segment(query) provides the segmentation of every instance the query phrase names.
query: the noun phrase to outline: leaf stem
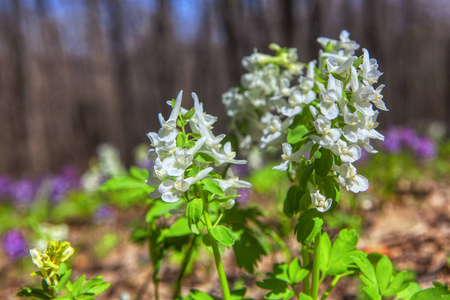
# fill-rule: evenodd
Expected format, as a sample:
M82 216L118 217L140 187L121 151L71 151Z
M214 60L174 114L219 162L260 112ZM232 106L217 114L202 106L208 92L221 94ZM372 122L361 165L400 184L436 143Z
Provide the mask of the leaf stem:
M302 254L302 258L303 266L301 267L305 267L310 264L310 260L309 249L308 245L302 245L302 249L301 250ZM309 273L308 275L303 281L303 292L308 295L310 294L310 278Z
M197 235L194 234L192 239L183 259L179 274L177 280L175 288L174 299L181 299L181 281L183 277L191 257L196 241Z
M321 300L325 300L336 285L341 277L346 276L352 274L352 272L346 272L346 273L339 275L335 276L324 294L322 295Z
M321 234L320 232L315 236L314 247L313 265L312 276L311 296L313 300L317 300L318 298L318 292L320 280L319 281L320 273L319 267L320 263L320 246Z
M211 244L213 251L216 266L219 277L220 282L222 289L223 296L223 300L231 300L231 296L225 271L224 268L221 258L217 243L215 240L211 239ZM209 233L213 226L208 212L208 207L206 206L204 211L204 215L208 232Z

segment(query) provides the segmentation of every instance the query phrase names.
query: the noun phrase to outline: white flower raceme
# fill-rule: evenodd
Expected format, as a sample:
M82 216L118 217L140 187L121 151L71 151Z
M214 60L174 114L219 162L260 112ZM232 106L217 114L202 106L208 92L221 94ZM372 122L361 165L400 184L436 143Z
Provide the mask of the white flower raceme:
M157 132L147 133L153 148L149 150L148 157L153 163L153 170L147 180L147 184L156 188L149 196L154 199L160 198L165 202L178 202L192 185L209 176L215 169L208 164L213 163L217 166L227 163L232 164L246 164L245 160L235 160L236 153L232 150L230 142L220 144L225 135L214 136L211 131L217 118L204 112L202 103L200 103L196 94L192 93L194 104L194 112L187 116L188 110L181 108L182 92L180 92L175 101L170 117L167 121L159 114L161 129ZM181 130L176 129L179 115L183 116L181 124L189 125L193 134L185 134L185 127ZM197 161L200 154L206 154L213 158L214 162ZM236 179L224 178L223 181ZM176 138L180 134L181 139ZM245 187L249 187L247 182ZM219 175L215 174L213 178Z
M325 196L320 193L320 191L315 191L317 192L313 193L310 194L311 198L313 204L319 212L324 212L328 211L331 207L332 203L332 199L330 198L327 199Z
M317 157L304 157L313 148L316 154L322 147L331 150L334 164L331 174L347 189L356 193L368 189L368 182L363 176L356 174L356 168L351 164L360 159L363 147L368 153L377 153L370 144L371 139L383 140L384 136L375 130L378 125L376 120L379 112L388 110L383 100L382 92L384 85L376 85L381 74L377 61L371 57L367 49L362 49L362 60L354 52L359 49L359 45L350 39L349 31L343 30L338 40L321 37L317 41L323 48L319 53L318 60L309 62L305 72L294 73L287 65L288 51L277 46L271 49L278 51L276 57L255 52L245 61L250 72L242 76L242 87L230 89L222 98L229 115L233 117L233 126L238 132L237 137L246 141L241 144L248 148L250 142L259 142L259 147L264 149L269 146L281 146L283 162L274 169L286 171L290 163L300 163L305 159L312 163ZM298 132L303 136L298 138L291 134ZM293 146L301 149L292 153ZM291 58L297 63L297 55ZM291 144L285 143L287 137ZM309 132L305 133L305 126Z

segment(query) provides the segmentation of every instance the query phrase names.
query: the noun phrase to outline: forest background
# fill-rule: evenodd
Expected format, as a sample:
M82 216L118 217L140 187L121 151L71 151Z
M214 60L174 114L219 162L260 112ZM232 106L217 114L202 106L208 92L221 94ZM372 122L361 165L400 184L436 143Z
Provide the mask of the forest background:
M226 0L0 0L0 172L14 175L52 173L70 161L84 171L98 144L108 142L119 148L123 161L132 162L132 150L139 144L148 142L145 133L159 129L157 113L161 111L166 116L170 109L165 103L183 89L187 94L195 90L209 113L219 116L216 132L226 131L228 119L220 95L230 87L238 85L244 71L240 59L256 50L268 53L269 43L298 48L300 61L306 62L318 56L317 36L324 36L337 39L342 29L348 29L351 38L370 50L370 55L378 60L382 73L381 82L386 84L383 95L390 112L379 117L382 126L407 125L422 129L431 124L446 129L450 124L450 0L286 0L280 1ZM185 106L190 108L189 97L185 97Z

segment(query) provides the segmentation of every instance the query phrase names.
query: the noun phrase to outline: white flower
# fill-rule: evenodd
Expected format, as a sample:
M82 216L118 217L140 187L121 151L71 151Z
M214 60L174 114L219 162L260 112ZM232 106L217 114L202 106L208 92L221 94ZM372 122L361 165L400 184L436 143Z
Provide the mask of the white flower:
M361 121L359 124L358 137L360 140L364 140L368 137L373 139L384 140L384 136L374 129L378 127L378 122L376 122L377 117L379 113L377 110L376 113L372 116L368 116L362 115L361 117Z
M261 148L263 149L271 145L275 145L280 144L282 140L284 135L288 128L291 124L293 119L291 118L287 118L282 122L279 116L268 113L261 118L261 123L266 125L263 130L263 135L261 138Z
M334 154L340 156L342 162L354 162L359 159L360 159L361 155L361 151L360 147L354 144L348 146L346 142L340 139L335 143L335 144L331 146L331 149Z
M220 147L220 143L225 136L225 134L222 134L216 137L215 137L211 131L211 123L205 119L205 115L203 111L203 107L195 93L192 93L192 97L194 101L194 107L195 111L196 123L190 122L191 126L193 130L202 135L202 137L206 137L206 143L209 147L214 148Z
M242 188L250 188L252 187L251 183L241 180L236 176L232 175L231 177L224 179L218 179L214 178L213 180L218 183L222 190L223 191L227 194L235 194L236 190Z
M311 149L314 144L311 140L304 146L300 149L294 153L292 153L292 146L288 143L283 143L282 146L283 153L281 157L284 161L279 165L273 168L273 169L281 171L286 171L290 162L300 162L303 156Z
M327 199L325 196L320 193L320 191L317 191L314 193L309 194L311 195L312 202L313 204L319 212L324 212L328 211L331 207L332 203L333 200L330 198Z
M362 192L367 190L369 186L369 181L364 176L357 174L356 168L350 163L344 163L339 167L339 171L340 175L338 178L338 182L344 186L345 186L347 190L355 193Z
M323 85L319 84L318 85L322 92L319 95L320 100L319 107L322 113L327 119L332 120L336 118L339 114L339 108L337 104L342 101L342 91L343 87L341 81L337 80L330 74L328 78L328 82L327 89L324 88Z
M245 164L248 162L245 160L238 160L234 159L236 155L236 152L232 151L231 143L227 142L223 147L224 148L216 149L213 148L209 151L203 151L206 153L210 155L214 158L216 162L215 161L216 167L225 163L241 164Z
M202 147L206 140L206 137L202 137L196 142L195 146L187 150L186 148L182 149L177 147L173 153L173 155L166 158L162 161L162 168L166 171L167 175L172 176L178 176L182 175L192 162L194 154Z
M363 53L364 53L362 65L361 63L360 67L361 69L359 73L363 80L367 82L367 83L371 85L377 82L379 78L383 73L381 73L378 69L378 65L376 60L374 59L370 59L369 53L367 49L362 49Z
M159 141L169 142L175 140L178 132L176 128L176 121L178 117L180 111L183 91L180 91L175 101L174 106L170 115L169 120L165 121L161 113L158 116L161 125L161 129L158 132L158 137Z
M182 193L186 192L190 187L192 185L202 179L206 177L213 169L211 166L202 170L194 177L184 178L184 175L178 176L175 181L171 179L168 179L164 181L159 185L158 189L149 194L152 199L157 199L160 197L165 202L171 203L176 202L181 198Z
M300 90L304 93L307 93L313 89L314 85L314 79L315 73L316 61L314 60L308 63L307 75L306 77L302 76L299 79L299 86Z
M331 121L326 118L325 116L321 115L318 116L318 117L313 123L316 129L319 134L322 134L322 136L311 136L311 140L312 139L317 143L324 147L329 148L341 137L341 133L340 129L336 128L331 128Z
M234 207L235 203L236 203L235 200L231 199L224 203L221 203L220 207L221 211L228 210Z
M343 73L347 72L351 68L354 61L357 60L357 57L353 56L349 58L346 60L341 64L339 62L335 57L331 56L330 56L326 59L327 71L331 73L331 72L336 73L340 75L347 76Z

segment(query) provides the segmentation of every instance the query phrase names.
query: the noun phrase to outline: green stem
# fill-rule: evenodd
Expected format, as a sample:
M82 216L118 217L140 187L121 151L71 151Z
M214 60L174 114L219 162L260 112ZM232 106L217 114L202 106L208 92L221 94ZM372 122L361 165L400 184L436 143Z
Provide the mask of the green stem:
M301 248L302 256L303 268L310 264L310 260L309 249L308 245L302 245L302 250ZM310 294L310 280L309 273L308 275L303 281L303 292L308 295Z
M321 300L325 300L336 285L341 277L346 276L350 274L352 274L352 272L348 272L334 277L332 281L324 294L322 295Z
M154 298L155 300L159 300L159 277L158 275L161 264L161 257L159 257L157 250L158 249L156 244L154 244L154 239L153 241L152 236L149 237L148 246L149 254L151 261L153 265L153 270L152 279L154 286ZM152 235L154 233L155 229L155 224L150 223L149 225L149 229Z
M318 233L315 238L314 245L313 267L312 274L312 275L311 298L312 296L313 300L317 300L318 298L319 281L320 273L319 266L320 262L320 245L321 235L322 234Z
M211 244L213 251L216 266L219 277L220 283L222 288L223 296L223 300L231 300L231 296L228 284L226 275L223 264L221 258L217 243L215 240L212 240ZM206 206L205 208L204 215L208 232L210 233L212 228L212 224L208 211L208 207Z
M175 288L174 299L181 299L181 281L183 277L191 257L195 244L197 236L198 235L194 235L183 259L182 265L180 269L180 272L178 276Z
M265 228L264 231L267 234L271 237L282 250L284 256L286 261L288 262L291 261L291 254L289 249L285 242L279 237L279 235L269 228Z

